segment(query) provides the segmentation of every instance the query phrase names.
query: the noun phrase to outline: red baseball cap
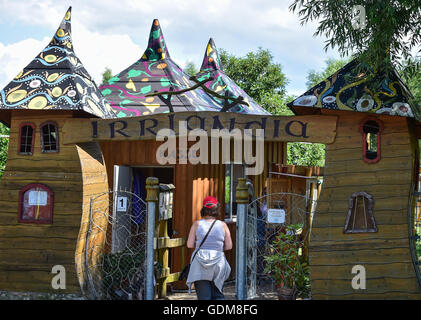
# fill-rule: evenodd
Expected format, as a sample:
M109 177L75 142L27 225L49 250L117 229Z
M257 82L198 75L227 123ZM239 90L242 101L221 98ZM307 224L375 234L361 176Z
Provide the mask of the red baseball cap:
M203 206L207 208L211 208L215 207L218 203L217 199L216 198L211 196L207 196L204 200L203 202Z

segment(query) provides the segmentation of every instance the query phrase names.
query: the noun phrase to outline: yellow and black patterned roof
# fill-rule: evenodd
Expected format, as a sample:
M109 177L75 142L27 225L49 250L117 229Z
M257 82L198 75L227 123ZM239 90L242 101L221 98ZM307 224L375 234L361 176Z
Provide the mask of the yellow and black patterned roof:
M304 107L351 111L393 115L421 119L421 113L418 106L412 103L413 97L394 69L387 74L383 72L377 72L373 70L370 76L358 72L358 59L355 59L346 65L335 73L300 96L287 105L294 111L294 107Z
M96 85L74 52L71 34L71 8L69 8L56 32L47 47L39 53L37 57L24 68L0 93L0 109L51 110L76 110L83 111L101 118L108 118L115 117L115 113L101 94Z

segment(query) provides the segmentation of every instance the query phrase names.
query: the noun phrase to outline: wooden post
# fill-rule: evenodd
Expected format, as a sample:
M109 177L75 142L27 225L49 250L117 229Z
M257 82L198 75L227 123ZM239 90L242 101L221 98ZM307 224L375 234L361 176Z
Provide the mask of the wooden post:
M155 253L154 255L155 233L155 225L157 209L158 195L159 184L158 178L152 177L148 177L146 180L146 187L147 195L146 199L147 203L147 212L148 216L147 225L147 236L146 259L146 294L145 296L146 300L153 300L155 295L154 292L154 261Z
M236 263L236 283L237 281L236 290L237 300L245 300L246 298L246 231L246 227L248 196L248 188L246 184L246 178L238 178L238 185L236 189L237 213L237 225L238 229L236 242L237 246Z
M304 260L308 263L309 251L310 238L312 219L312 215L314 208L314 200L313 202L314 192L316 188L315 183L316 182L311 182L310 185L309 199L308 200L309 202L307 206L306 211L305 224L303 230L304 241L302 251L302 255Z
M158 263L162 265L162 271L165 275L170 275L169 260L169 252L168 245L169 239L167 229L167 224L168 224L167 220L160 220L159 223L159 229L158 236L160 241L164 240L165 247L158 249ZM167 293L167 276L165 276L158 281L158 298L166 297Z

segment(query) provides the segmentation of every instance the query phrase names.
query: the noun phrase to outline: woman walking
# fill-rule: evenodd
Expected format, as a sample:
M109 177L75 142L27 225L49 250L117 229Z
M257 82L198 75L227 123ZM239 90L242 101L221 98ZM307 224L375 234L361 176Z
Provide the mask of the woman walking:
M204 199L201 214L202 219L195 222L190 229L187 245L188 248L195 248L191 261L191 266L186 283L190 289L193 282L195 288L198 300L224 300L225 298L222 292L224 283L229 276L231 269L225 257L224 250L232 250L232 242L230 232L225 222L218 220L219 214L220 206L216 198L209 196Z

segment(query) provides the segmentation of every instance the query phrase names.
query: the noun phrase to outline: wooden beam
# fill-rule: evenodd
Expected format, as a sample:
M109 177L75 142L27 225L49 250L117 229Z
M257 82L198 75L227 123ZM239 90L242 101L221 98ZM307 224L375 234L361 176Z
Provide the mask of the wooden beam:
M212 129L230 129L237 128L241 130L248 129L265 129L265 141L315 142L329 144L333 142L336 136L337 116L324 116L316 115L291 117L287 116L256 115L232 113L208 112L179 112L175 113L165 113L147 116L112 119L67 119L63 129L63 136L64 144L70 144L93 141L155 140L158 131L165 128L174 130L178 136L179 121L187 121L188 130L203 129L210 135Z

